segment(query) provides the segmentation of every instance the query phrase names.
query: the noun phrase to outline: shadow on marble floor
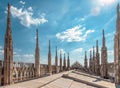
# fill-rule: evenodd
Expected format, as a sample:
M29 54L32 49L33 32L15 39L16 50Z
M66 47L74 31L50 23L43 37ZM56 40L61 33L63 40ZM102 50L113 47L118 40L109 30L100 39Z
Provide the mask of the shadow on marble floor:
M102 81L102 79L100 78L95 78L97 79L92 82L95 82Z

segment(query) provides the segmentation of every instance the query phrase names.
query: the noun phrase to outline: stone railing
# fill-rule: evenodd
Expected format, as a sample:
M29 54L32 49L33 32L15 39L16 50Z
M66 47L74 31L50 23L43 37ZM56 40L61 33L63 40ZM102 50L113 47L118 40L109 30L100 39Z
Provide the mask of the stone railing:
M13 83L24 81L34 79L35 77L35 68L34 63L29 63L17 62L13 62ZM4 64L3 66L4 62L5 61L0 60L0 85L3 85L4 83ZM47 76L48 70L48 65L44 64L40 64L40 77L42 77ZM55 71L55 65L52 65L52 72L54 75ZM60 69L60 67L58 65L58 72L61 72L59 71Z

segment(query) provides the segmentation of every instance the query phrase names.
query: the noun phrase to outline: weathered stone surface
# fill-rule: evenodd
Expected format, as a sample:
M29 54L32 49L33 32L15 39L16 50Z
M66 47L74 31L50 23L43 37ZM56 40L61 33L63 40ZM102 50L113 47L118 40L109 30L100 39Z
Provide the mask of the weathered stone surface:
M111 81L104 80L100 78L97 76L92 75L76 71L78 72L74 73L71 71L66 71L68 72L64 72L57 74L41 78L28 81L14 84L8 86L0 87L1 88L96 88L95 86L99 86L98 88L115 88L116 85L115 84L110 82ZM68 74L65 76L69 76L73 78L73 79L61 77L64 74ZM80 79L82 81L74 80L76 79Z
M88 67L87 56L86 52L87 53L85 50L85 54L84 63L84 68L87 69Z
M114 65L115 67L114 66L115 78L115 83L120 84L120 11L119 13L120 7L118 3L117 8L117 14L116 27L116 33L114 37Z
M50 44L50 40L49 40L48 53L48 74L52 74L52 70L51 63L51 55Z
M95 72L98 77L100 74L100 59L99 54L98 43L98 39L96 42L96 52L95 65Z
M107 48L105 44L105 40L104 29L103 31L103 35L102 42L101 55L101 70L100 68L101 76L104 78L108 78L108 68L107 55Z
M35 77L39 77L40 75L40 60L39 49L38 36L38 29L36 29L36 42L35 55Z
M5 36L4 51L4 85L12 84L13 82L13 46L12 33L11 28L10 13L10 5L8 2L8 8L7 23L7 27Z
M55 61L55 73L56 73L60 72L58 70L58 60L57 51L57 47L56 45L56 50Z

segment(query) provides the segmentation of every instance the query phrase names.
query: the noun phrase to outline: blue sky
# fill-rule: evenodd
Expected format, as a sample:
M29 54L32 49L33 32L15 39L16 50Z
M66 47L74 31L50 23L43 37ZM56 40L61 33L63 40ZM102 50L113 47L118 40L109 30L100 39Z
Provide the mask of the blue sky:
M82 64L83 64L84 60L84 52L87 51L87 56L89 60L89 52L93 46L96 46L96 40L98 40L99 46L99 53L101 50L102 40L102 29L106 30L105 31L106 40L106 44L108 51L108 62L113 62L114 60L113 52L114 36L116 28L116 7L118 3L120 0L67 0L36 0L1 0L0 3L0 58L3 59L4 35L5 35L6 27L6 18L7 14L6 13L7 3L10 2L11 6L11 18L12 32L14 47L14 61L27 62L31 62L33 63L35 59L34 58L36 39L35 41L36 29L37 27L39 30L39 36L40 58L40 63L46 64L47 62L48 48L48 40L51 40L52 63L53 64L54 64L55 54L55 46L58 46L58 55L60 52L60 50L67 55L68 51L70 53L70 57L71 63L78 61Z

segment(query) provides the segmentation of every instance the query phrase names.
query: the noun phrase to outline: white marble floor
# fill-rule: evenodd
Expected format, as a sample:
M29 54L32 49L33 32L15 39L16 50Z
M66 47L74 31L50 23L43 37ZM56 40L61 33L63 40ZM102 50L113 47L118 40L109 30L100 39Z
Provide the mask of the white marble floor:
M105 87L106 88L115 88L115 84L104 80L98 80L96 75L95 77L94 75L94 77L84 73L80 72L81 74L72 73L72 71L66 71L68 72L64 72L57 74L45 77L32 80L24 82L14 84L6 86L4 86L0 87L1 88L96 88L93 86L88 85L85 83L83 83L75 81L69 78L60 77L64 74L68 74L68 76L75 78L91 83L101 85ZM89 76L86 76L87 75Z

